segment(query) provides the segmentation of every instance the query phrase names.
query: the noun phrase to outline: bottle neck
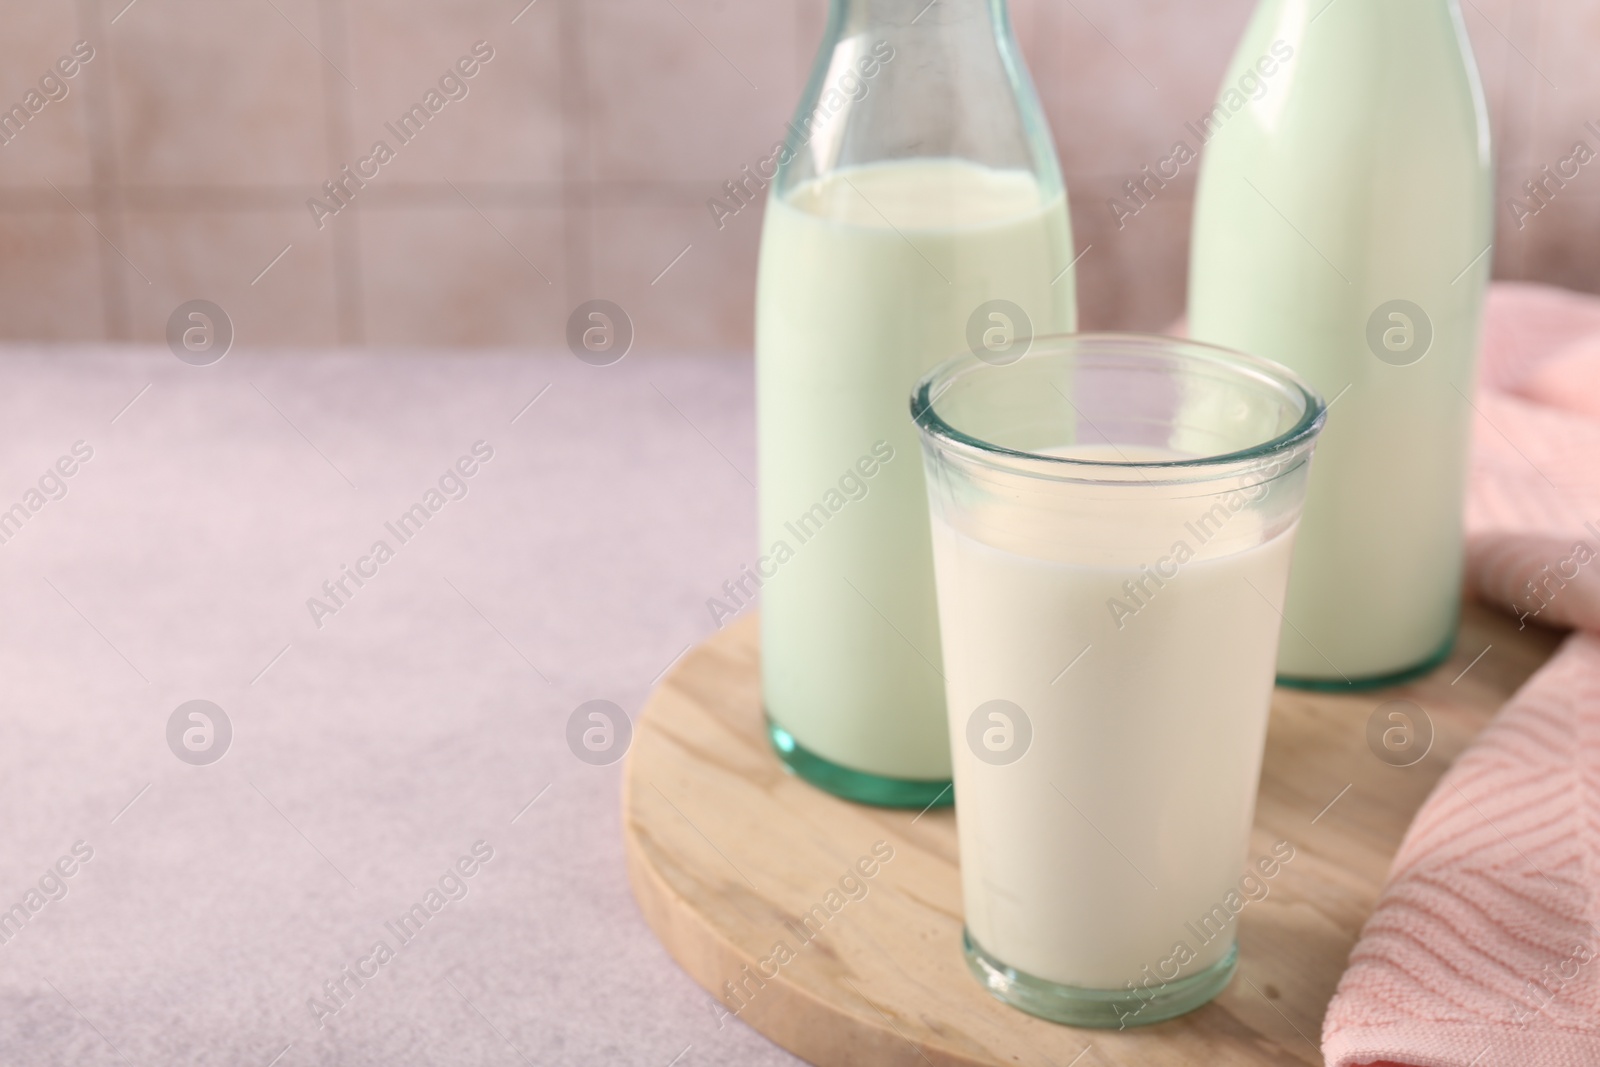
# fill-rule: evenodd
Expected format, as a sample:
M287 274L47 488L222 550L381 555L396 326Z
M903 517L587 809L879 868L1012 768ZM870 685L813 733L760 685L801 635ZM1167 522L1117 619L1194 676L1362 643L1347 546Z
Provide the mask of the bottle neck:
M1383 33L1383 28L1397 24L1420 27L1430 26L1445 30L1460 19L1459 0L1263 0L1258 14L1267 15L1284 30L1294 29L1306 35L1319 31L1332 35L1369 28ZM1342 27L1330 31L1329 26Z
M995 35L1011 33L1005 0L876 0L831 0L829 20L856 32L876 28L913 27L935 32L944 28L971 30L980 26L989 27Z
M1046 194L1060 193L1061 183L1054 148L1035 93L1013 35L1005 0L831 0L830 17L811 77L790 130L789 155L775 188L779 196L797 183L843 167L914 158L949 158L1033 172Z

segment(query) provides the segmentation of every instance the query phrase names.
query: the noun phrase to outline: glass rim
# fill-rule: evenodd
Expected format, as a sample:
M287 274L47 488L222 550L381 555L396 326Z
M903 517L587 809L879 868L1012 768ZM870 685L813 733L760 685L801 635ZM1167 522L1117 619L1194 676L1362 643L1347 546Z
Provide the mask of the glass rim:
M1001 365L969 352L947 359L926 373L911 390L910 414L923 436L989 460L1026 461L1068 476L1093 470L1134 472L1153 471L1199 474L1292 453L1315 439L1325 423L1328 407L1320 393L1297 373L1274 361L1211 343L1171 335L1104 331L1039 335L1032 338L1027 352L1021 358ZM1300 417L1287 431L1245 449L1175 460L1080 459L1009 448L970 434L950 424L934 408L940 396L958 380L976 373L1000 372L1047 353L1072 348L1109 349L1115 346L1180 356L1242 376L1264 379L1288 395L1298 394L1305 405Z

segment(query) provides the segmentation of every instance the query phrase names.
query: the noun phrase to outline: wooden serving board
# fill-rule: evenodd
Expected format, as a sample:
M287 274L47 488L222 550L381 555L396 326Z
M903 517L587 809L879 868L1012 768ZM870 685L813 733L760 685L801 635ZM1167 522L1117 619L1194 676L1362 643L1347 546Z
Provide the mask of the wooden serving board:
M947 807L922 814L857 805L834 798L786 772L768 746L760 701L757 619L748 616L692 651L654 693L638 719L623 784L623 829L632 888L649 925L684 969L742 1020L793 1053L817 1065L1032 1065L1062 1067L1319 1064L1322 1016L1409 821L1440 776L1515 689L1549 657L1559 637L1469 605L1451 659L1431 675L1401 688L1346 696L1278 689L1274 699L1250 855L1266 855L1277 840L1290 840L1298 854L1273 880L1269 896L1240 913L1241 966L1230 987L1210 1005L1178 1020L1124 1032L1073 1029L1034 1018L994 1000L967 971L960 945L962 918L954 813ZM1375 707L1396 697L1414 701L1429 714L1435 734L1429 753L1412 767L1394 767L1376 757L1367 742L1367 723ZM881 842L893 850L853 900L839 892L839 881ZM800 918L821 903L828 918L802 930ZM724 982L743 987L736 1000Z

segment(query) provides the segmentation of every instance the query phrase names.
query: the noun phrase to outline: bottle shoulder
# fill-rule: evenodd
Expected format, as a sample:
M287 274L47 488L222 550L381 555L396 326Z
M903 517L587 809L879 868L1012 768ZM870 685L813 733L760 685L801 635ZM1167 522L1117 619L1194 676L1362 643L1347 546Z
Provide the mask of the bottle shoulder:
M848 18L836 12L820 45L808 84L787 127L772 196L781 197L797 186L846 168L913 159L956 159L996 169L1030 171L1039 185L1054 192L1062 188L1055 148L1036 93L1001 5L960 0L932 5L913 21L868 19L865 6Z
M1488 162L1489 150L1486 104L1472 48L1454 0L1338 0L1320 5L1262 0L1227 70L1212 113L1230 119L1234 135L1307 140L1310 132L1323 144L1382 144L1384 153L1405 152L1408 140L1420 150L1445 151L1462 144Z

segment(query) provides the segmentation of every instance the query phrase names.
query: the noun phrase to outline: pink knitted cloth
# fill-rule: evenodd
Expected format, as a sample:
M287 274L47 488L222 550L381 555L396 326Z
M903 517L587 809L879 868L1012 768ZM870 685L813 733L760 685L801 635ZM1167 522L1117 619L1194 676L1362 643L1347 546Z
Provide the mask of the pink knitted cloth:
M1468 512L1468 588L1483 601L1523 617L1524 624L1573 629L1556 656L1523 687L1441 781L1418 813L1394 861L1388 883L1363 931L1323 1023L1323 1051L1328 1065L1399 1064L1433 1067L1570 1067L1600 1065L1600 453L1600 299L1537 286L1504 283L1492 289L1486 319Z

